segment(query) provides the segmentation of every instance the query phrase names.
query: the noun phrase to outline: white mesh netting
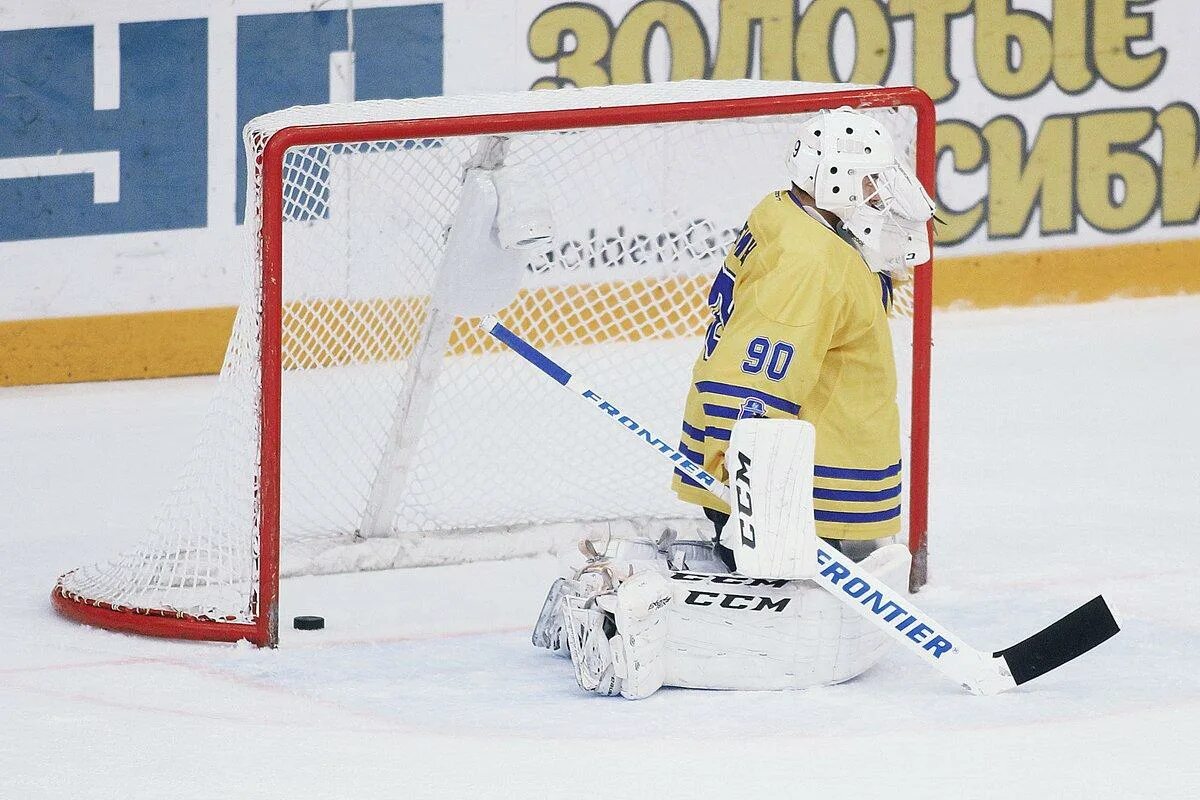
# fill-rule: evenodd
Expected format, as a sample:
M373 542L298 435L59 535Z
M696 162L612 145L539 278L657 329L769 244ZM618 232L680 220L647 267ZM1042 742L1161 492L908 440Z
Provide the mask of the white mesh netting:
M405 397L432 287L462 186L464 166L481 146L479 134L433 138L339 143L290 149L284 163L281 574L286 575L421 565L528 554L586 533L677 530L687 536L707 527L697 512L670 494L670 465L460 319L429 383L429 401L419 421L413 458L398 506L384 530L362 531L364 505L384 453L398 400ZM765 194L788 184L782 159L804 113L704 121L619 125L509 134L506 164L524 164L549 194L557 231L553 249L529 258L518 298L498 313L502 322L592 382L662 435L676 436L692 364L706 319L707 284L749 211ZM74 570L59 581L64 596L87 603L247 623L257 616L261 268L255 215L261 190L252 174L247 205L247 284L213 402L194 453L142 545L110 562ZM831 91L848 87L740 81L700 82L294 108L261 117L247 127L248 163L253 165L270 133L287 126L623 106L728 98L734 116L737 98ZM912 161L917 117L911 108L872 110ZM901 384L901 415L907 425L911 332L902 313L894 330Z

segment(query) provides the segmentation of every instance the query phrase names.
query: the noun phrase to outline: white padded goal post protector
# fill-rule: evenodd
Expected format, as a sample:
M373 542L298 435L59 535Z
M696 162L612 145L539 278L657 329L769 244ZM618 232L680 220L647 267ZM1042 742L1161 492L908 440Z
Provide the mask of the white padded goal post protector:
M505 325L596 383L659 431L678 429L690 371L708 315L706 291L728 245L759 198L788 184L782 160L800 122L819 109L849 105L872 115L891 131L900 150L929 186L933 179L933 106L921 91L761 81L687 82L297 107L257 117L243 132L249 161L244 290L225 361L197 445L140 544L108 561L67 572L54 589L55 606L70 616L119 629L179 637L276 643L278 576L438 564L527 555L585 535L658 535L669 527L685 538L709 531L707 520L671 494L669 467L554 388L464 320L439 312L438 271L455 268L446 245L488 232L458 230L451 237L467 168L482 163L520 166L546 190L556 236L551 248L526 253L517 297L496 313ZM923 566L930 270L924 269L900 299L894 323L905 445L909 543ZM369 497L391 498L368 514Z

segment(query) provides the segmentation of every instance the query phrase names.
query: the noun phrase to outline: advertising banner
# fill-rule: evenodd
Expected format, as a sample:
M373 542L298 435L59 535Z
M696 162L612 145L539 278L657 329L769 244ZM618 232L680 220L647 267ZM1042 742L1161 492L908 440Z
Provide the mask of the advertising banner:
M1200 55L1189 40L1200 27L1200 5L1172 0L605 0L589 3L542 0L411 2L372 0L128 0L119 4L54 0L0 10L0 345L9 362L47 360L29 349L82 338L72 319L156 313L146 337L178 325L207 353L239 296L246 167L239 134L246 121L267 111L298 104L677 80L751 78L920 86L936 101L938 114L938 304L1002 305L1200 290L1200 178L1196 76ZM190 354L179 364L62 374L57 366L37 379L208 371L219 355L198 366ZM89 320L87 340L105 351L110 331L122 331L127 345L144 335L120 320ZM33 381L26 373L6 365L3 383Z

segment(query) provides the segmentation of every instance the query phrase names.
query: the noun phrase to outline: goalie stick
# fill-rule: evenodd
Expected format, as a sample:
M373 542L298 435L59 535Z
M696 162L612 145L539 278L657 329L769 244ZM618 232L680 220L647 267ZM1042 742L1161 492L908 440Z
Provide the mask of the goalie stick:
M1014 646L991 653L976 650L893 589L824 542L818 542L818 569L812 579L891 637L904 648L974 694L987 695L999 694L1036 678L1076 658L1115 635L1120 628L1101 595ZM640 423L635 417L611 403L589 385L490 316L482 317L481 328L562 386L585 399L658 452L717 497L728 503L730 494L727 486Z

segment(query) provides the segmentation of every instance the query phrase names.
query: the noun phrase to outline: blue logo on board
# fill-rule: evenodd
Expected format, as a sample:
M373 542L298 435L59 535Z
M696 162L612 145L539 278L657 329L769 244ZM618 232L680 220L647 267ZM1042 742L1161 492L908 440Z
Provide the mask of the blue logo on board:
M347 49L347 12L338 10L240 16L237 22L236 79L228 85L208 85L210 24L203 18L123 23L113 26L82 26L0 31L0 208L7 209L0 224L0 241L205 227L242 219L246 171L240 136L242 126L254 116L291 105L329 102L330 54ZM441 3L364 9L354 11L355 91L357 99L399 98L442 94L443 16ZM223 174L209 175L209 92L236 92L236 128L227 133L236 140L237 163L217 164ZM213 212L227 218L209 219L208 188L210 181L237 183L236 202Z

